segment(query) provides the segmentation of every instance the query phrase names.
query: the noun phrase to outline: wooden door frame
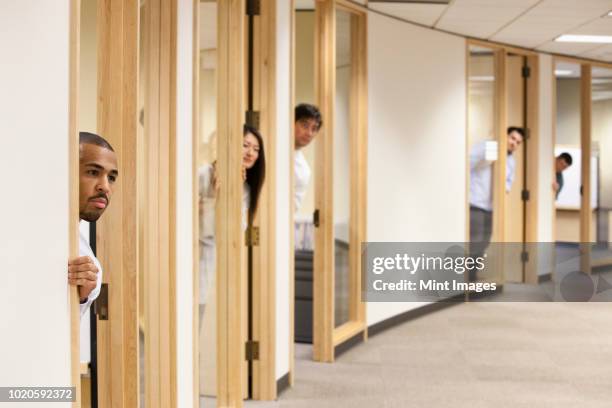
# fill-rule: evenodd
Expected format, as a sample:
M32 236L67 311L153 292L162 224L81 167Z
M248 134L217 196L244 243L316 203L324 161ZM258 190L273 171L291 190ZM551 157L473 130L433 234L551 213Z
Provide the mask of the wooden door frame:
M260 113L259 129L264 141L266 157L266 179L262 189L259 207L254 224L260 231L259 245L252 247L253 258L252 269L253 283L252 287L253 303L253 340L259 343L259 358L253 362L253 400L275 400L277 395L276 370L276 199L276 124L276 51L276 0L262 0L260 6L260 14L254 17L254 68L253 82L254 100L254 109Z
M554 71L558 61L567 62L578 64L581 68L580 102L581 132L581 181L583 188L583 193L581 198L580 219L580 234L579 243L581 255L580 264L581 271L591 275L593 266L607 265L607 263L594 262L591 257L592 213L590 200L591 192L590 165L592 130L592 67L612 69L612 63L603 62L580 58L554 55L552 66L553 72L552 76L554 97L553 98L554 107L553 124L553 150L556 143L556 79ZM556 208L553 201L553 226L556 226Z
M137 267L137 238L136 173L136 139L138 20L138 2L134 0L99 0L97 16L98 24L98 90L97 123L98 132L113 145L117 154L121 176L116 187L113 203L98 223L97 238L98 257L104 269L103 279L109 286L109 320L97 319L98 341L98 403L100 407L123 406L137 406L139 400L138 385Z
M507 49L485 41L466 39L466 46L466 132L465 136L466 148L466 243L470 243L470 162L469 158L471 150L469 132L469 116L470 96L469 87L471 46L488 48L493 54L494 87L493 100L493 127L496 133L496 140L498 144L498 159L493 171L494 184L492 194L493 217L491 242L503 242L505 227L505 182L507 131L507 90L506 71L507 65L506 61ZM503 248L499 249L495 267L503 271ZM496 282L503 286L503 275L502 282Z
M73 258L79 256L79 129L78 118L80 62L80 34L81 0L70 0L69 69L69 130L68 135L69 206L68 215L69 257ZM75 388L76 400L71 404L73 408L81 408L81 378L80 355L80 314L79 297L77 287L71 286L69 291L70 317L70 331L71 383Z
M361 299L360 247L366 238L367 184L367 12L364 8L343 0L318 0L315 6L315 98L326 123L316 147L317 162L322 163L315 175L315 205L320 214L320 225L315 230L315 241L317 245L314 262L313 331L313 356L316 361L334 362L336 347L361 333L367 339L366 304ZM351 113L351 185L351 203L350 224L355 227L350 230L350 244L353 249L350 255L349 300L349 322L335 328L334 320L334 248L333 207L333 158L335 94L336 9L348 12L357 17L357 23L350 25L356 31L352 37L352 63L355 68L351 80L352 103L349 109Z
M575 58L571 58L559 56L554 56L552 63L553 99L553 115L552 119L553 133L552 154L554 158L554 149L556 145L557 117L557 80L555 72L557 62L566 62L580 65L580 136L581 158L581 182L583 189L579 213L580 223L579 243L580 255L580 271L590 274L591 270L590 236L591 230L590 185L591 128L591 62ZM553 199L553 209L552 213L553 223L553 233L556 229L556 217L557 209Z
M144 46L145 80L144 110L145 130L144 151L146 174L141 176L142 182L146 184L144 210L144 269L146 276L144 286L146 332L145 337L145 403L147 407L177 407L176 338L176 163L176 73L177 1L147 0L144 6Z
M295 147L294 143L295 125L295 104L296 100L295 95L296 39L296 13L295 4L296 0L290 0L290 62L289 66L290 72L290 104L288 113L290 120L290 130L288 147L289 163L289 199L290 205L288 221L289 235L289 297L288 301L289 307L289 374L288 382L290 387L293 387L295 380L295 226L295 207L294 203L295 191Z
M581 126L581 176L582 190L580 214L580 267L581 271L591 275L592 270L591 265L591 223L592 219L591 198L591 155L592 139L591 135L592 115L592 100L591 96L592 86L592 72L591 65L583 62L580 66L581 77L580 78L580 94L581 104L580 108Z
M498 233L494 239L504 243L505 221L504 211L506 202L505 185L505 170L507 136L506 132L508 124L507 117L507 53L513 53L526 58L527 64L531 71L527 86L527 92L524 99L527 104L527 131L530 147L525 158L528 162L526 188L532 198L527 201L525 230L526 238L526 243L538 243L538 226L537 221L539 216L537 202L540 186L537 173L539 160L540 139L539 128L539 54L533 51L515 47L507 46L483 40L466 39L466 83L469 87L469 66L470 46L476 46L489 48L494 52L495 66L495 109L495 127L498 133L498 147L499 165L495 173L496 187L494 202L494 222L498 227ZM537 257L530 257L525 279L526 283L537 284ZM469 219L470 215L469 206L469 160L466 160L466 239L469 243ZM469 134L466 130L466 157L469 157ZM466 113L469 108L469 88L466 88L467 102ZM470 129L467 121L465 129Z
M199 8L200 0L193 0L193 4L192 61L192 176L192 251L193 255L192 272L193 292L192 290L193 302L192 311L193 315L192 324L192 349L193 361L192 365L193 385L193 408L200 408L200 402L199 381L200 383L199 366L199 261L200 256L199 249L199 188L198 165L198 159L200 120L200 100L199 95L200 73L200 12Z
M243 297L244 283L242 277L243 251L235 251L243 246L242 216L242 188L234 188L242 185L241 173L244 106L245 61L243 52L245 37L244 0L230 0L218 3L217 18L218 51L217 56L217 119L218 149L217 170L221 186L217 194L216 237L217 345L217 407L243 407L243 362L245 358L245 348L243 342ZM197 174L199 135L199 78L200 62L199 39L199 0L194 0L193 7L194 18L193 41L193 129L192 137L193 147L193 175ZM197 309L199 289L199 263L196 255L193 264L194 299L193 340L194 362L193 366L194 382L194 407L199 407L199 343ZM199 222L198 205L198 178L194 176L192 201L194 253L198 253Z
M253 400L274 400L277 394L275 365L276 355L276 200L276 82L276 3L272 0L264 0L261 4L260 15L255 17L254 38L254 98L255 110L260 112L260 131L264 139L266 154L266 180L263 187L255 225L260 228L259 245L253 247L253 339L259 343L259 359L253 362ZM199 0L194 0L194 57L193 98L194 102L193 161L193 174L197 174L199 134L199 78L200 62L199 39ZM198 253L197 241L199 224L197 206L198 190L198 179L194 177L193 191L194 237L194 253ZM194 312L197 317L199 266L196 256L193 267L194 281ZM199 369L197 361L193 361L194 383L196 402L199 398ZM194 316L194 357L199 354L198 319ZM230 369L218 367L218 376ZM226 27L219 24L218 29L228 35ZM238 8L231 9L233 18L237 18ZM242 101L232 100L233 106L244 105ZM218 314L217 318L224 322L227 318ZM219 89L229 84L222 85L219 77ZM232 42L229 46L238 46L238 42ZM228 75L225 80L233 81ZM227 342L227 337L219 340Z

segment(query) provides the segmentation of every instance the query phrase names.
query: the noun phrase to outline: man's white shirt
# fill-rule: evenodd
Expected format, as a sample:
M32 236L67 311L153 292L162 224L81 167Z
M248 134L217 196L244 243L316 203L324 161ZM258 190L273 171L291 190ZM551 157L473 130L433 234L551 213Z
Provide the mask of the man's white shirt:
M311 170L305 157L301 150L296 150L294 156L295 166L294 170L295 178L295 212L300 208L307 191L309 182L311 177Z
M486 159L486 142L475 143L470 153L470 195L469 200L471 205L487 211L492 211L492 166L493 162ZM508 154L506 161L506 192L510 191L514 179L516 163L513 154Z
M98 269L97 281L96 286L92 292L90 293L86 302L80 305L80 313L81 319L87 311L95 299L99 296L102 280L102 269L101 265L95 256L89 244L88 240L84 235L82 230L80 230L79 251L79 256L88 256L91 258Z

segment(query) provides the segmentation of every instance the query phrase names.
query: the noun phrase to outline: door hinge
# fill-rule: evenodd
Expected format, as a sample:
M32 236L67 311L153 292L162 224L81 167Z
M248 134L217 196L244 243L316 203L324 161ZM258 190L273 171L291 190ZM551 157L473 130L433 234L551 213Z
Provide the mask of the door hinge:
M320 225L320 213L318 209L315 209L314 213L313 214L313 223L315 227L319 227Z
M529 78L530 76L531 71L530 67L526 66L523 66L522 69L522 77L525 78Z
M248 362L249 361L259 360L259 342L257 341L250 340L245 343L245 358Z
M259 246L260 231L258 226L251 226L246 229L245 234L245 242L246 246Z
M99 295L94 302L94 312L98 317L99 320L108 320L109 313L108 302L108 284L102 282Z
M523 263L527 263L529 260L529 253L526 251L522 251L521 254L521 262Z
M525 189L521 191L521 197L522 201L528 201L530 198L530 191Z
M245 121L247 125L256 129L259 129L260 125L260 112L258 111L254 111L250 110L246 112L246 116Z
M246 3L246 14L249 16L255 16L260 15L260 0L247 0Z

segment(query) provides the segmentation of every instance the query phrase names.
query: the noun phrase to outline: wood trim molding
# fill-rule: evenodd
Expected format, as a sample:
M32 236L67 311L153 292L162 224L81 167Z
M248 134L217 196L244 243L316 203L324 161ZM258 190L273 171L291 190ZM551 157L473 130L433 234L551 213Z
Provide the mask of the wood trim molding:
M217 169L220 182L220 188L217 197L216 226L217 274L217 407L242 407L243 387L242 374L245 357L244 339L242 323L243 319L242 297L244 286L241 277L243 251L235 251L243 246L243 237L241 221L242 205L242 177L241 173L243 132L242 127L245 109L244 98L245 65L244 50L245 33L244 0L229 0L218 3L218 102L217 117L218 151Z
M507 94L506 65L507 55L505 49L497 49L494 54L495 62L495 128L497 129L498 151L498 159L494 168L494 175L495 181L493 195L494 193L493 237L492 242L503 242L505 235L505 219L506 193L505 185L507 153L507 137L506 133L507 125Z
M527 93L525 103L527 103L527 127L529 130L529 145L526 158L527 164L527 189L530 193L531 198L526 203L526 211L525 230L526 243L538 243L538 220L540 215L538 209L538 202L537 198L541 187L538 175L539 165L539 158L541 150L541 139L539 121L540 78L539 74L540 70L539 58L537 55L527 56L527 63L530 69L530 75L527 81ZM525 276L525 283L537 284L538 280L538 261L539 257L537 253L532 255L526 265ZM537 245L533 245L531 248L537 251ZM541 188L546 189L546 185Z
M333 159L335 74L335 16L336 12L334 0L316 1L315 16L315 72L315 99L326 123L325 127L321 129L316 146L317 171L315 173L315 208L319 210L321 224L315 230L315 240L317 248L314 254L313 301L313 356L315 361L332 362L334 358L333 341L334 315L334 287L333 264L334 260L333 223L333 185L332 181Z
M317 171L315 175L315 204L320 214L320 226L314 231L317 248L314 257L314 319L313 347L315 360L330 362L334 361L335 347L350 338L345 335L346 330L359 328L367 339L365 303L361 301L361 276L360 272L361 254L361 244L366 238L367 194L367 14L350 3L330 0L316 2L315 20L317 36L315 42L315 79L316 99L326 123L316 147ZM351 14L351 63L353 67L350 82L349 110L350 114L349 132L350 138L350 199L349 266L349 322L341 327L336 328L334 313L335 292L334 287L334 196L333 185L334 136L336 81L336 15L338 9Z
M274 400L276 396L276 236L276 54L276 0L262 0L260 14L254 18L254 68L253 85L255 110L260 111L260 131L264 140L266 156L266 179L263 187L257 216L255 222L260 228L260 245L252 247L253 257L252 269L253 283L253 319L252 323L254 340L259 342L259 359L253 362L253 400Z
M334 329L334 333L333 346L336 347L341 344L359 334L364 332L366 328L365 322L355 321L350 321Z
M145 15L144 45L145 83L145 140L146 172L142 181L147 183L145 205L144 268L146 272L145 289L145 315L146 320L145 345L145 402L147 407L176 407L176 284L176 234L175 230L176 210L176 117L176 1L148 0L144 7Z
M136 177L137 149L137 104L138 2L134 0L99 0L98 5L98 96L97 119L99 133L111 143L116 151L121 175L115 188L113 203L98 223L97 234L98 257L104 269L103 279L109 286L109 320L98 320L98 402L100 407L123 406L137 406L139 401L138 388L138 360L137 247L137 207L136 203L137 191Z
M592 220L591 201L591 129L592 99L591 101L592 73L590 64L581 64L581 87L580 91L581 99L580 115L581 121L581 175L582 189L580 215L580 264L582 272L591 274L591 224Z
M79 129L78 118L79 90L80 36L81 0L71 0L70 5L69 82L69 129L68 133L69 179L69 221L68 225L69 237L69 258L77 257L79 253ZM75 286L71 286L69 292L70 300L71 382L76 389L76 400L72 403L72 407L77 408L81 406L80 348L80 316L79 295Z
M465 150L464 154L466 159L465 164L465 172L466 176L465 187L465 243L470 243L470 205L469 201L470 193L470 138L469 133L470 125L469 117L470 95L469 89L470 81L470 60L471 56L470 47L470 42L466 40L465 45L465 102L466 106L465 113Z
M469 47L471 45L489 48L495 50L504 50L508 53L511 53L526 56L537 56L539 52L531 50L500 43L477 39L475 38L465 37Z
M294 202L295 192L295 149L294 145L295 125L296 85L295 71L296 67L296 7L295 0L290 0L290 31L291 35L290 58L290 104L289 108L290 126L289 156L290 160L289 181L290 185L289 192L290 207L288 224L290 240L289 255L289 330L289 369L288 378L289 386L292 387L295 382L295 230L294 226L295 220L295 206ZM280 392L277 384L277 394Z
M552 113L551 123L552 137L552 144L550 153L551 157L555 157L555 149L557 137L557 118L558 114L557 109L557 81L555 73L556 67L556 58L552 58L550 69L551 79L551 94L552 99L551 103ZM553 198L551 205L551 213L552 221L551 219L552 231L552 239L554 242L556 235L556 204ZM553 268L551 274L551 280L555 281L557 279L555 267ZM552 251L552 266L556 265L556 251ZM555 162L553 159L550 171L554 175L556 171Z
M192 280L193 284L193 319L192 326L193 334L192 338L193 344L193 363L192 367L193 373L193 408L199 408L200 404L199 385L199 279L199 179L197 175L199 146L200 112L200 63L201 59L200 46L200 37L199 33L200 25L200 15L199 8L200 0L193 0L193 48L192 107L192 173L193 177L192 184L192 218L193 222L192 226L193 232L192 238L193 246L193 276Z

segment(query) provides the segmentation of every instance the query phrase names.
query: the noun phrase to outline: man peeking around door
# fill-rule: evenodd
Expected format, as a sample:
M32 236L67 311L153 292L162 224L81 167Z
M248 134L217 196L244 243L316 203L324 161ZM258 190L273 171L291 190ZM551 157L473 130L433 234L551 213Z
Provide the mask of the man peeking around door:
M115 183L118 176L117 161L115 153L111 145L102 137L92 133L80 132L79 137L79 219L89 222L93 222L99 219L109 205ZM81 318L99 294L102 280L102 267L93 252L86 238L80 233L79 248L79 257L68 260L68 280L70 285L77 285L80 301L80 312Z
M316 106L304 103L295 107L295 124L294 128L295 136L295 156L294 160L295 190L295 200L294 198L295 211L298 211L306 194L311 174L310 167L301 149L306 146L312 141L319 131L323 123L321 114L319 110Z

